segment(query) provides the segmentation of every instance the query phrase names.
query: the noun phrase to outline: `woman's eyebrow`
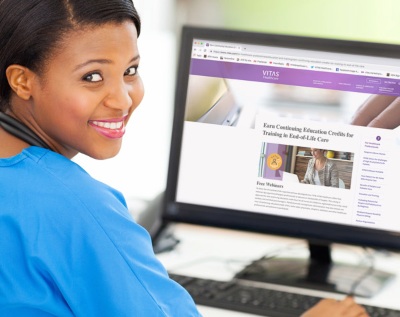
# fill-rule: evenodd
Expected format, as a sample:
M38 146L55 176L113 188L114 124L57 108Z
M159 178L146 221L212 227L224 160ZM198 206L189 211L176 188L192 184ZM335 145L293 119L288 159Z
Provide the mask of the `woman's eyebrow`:
M79 69L84 67L88 65L93 63L106 64L112 64L113 62L111 60L107 59L92 59L90 60L89 60L76 66L74 69L74 71L79 70Z
M130 63L131 63L139 59L140 59L140 55L139 54L135 56L130 60L129 64Z
M113 62L112 60L108 59L92 59L90 60L89 60L76 66L74 69L74 71L79 70L79 69L84 67L88 65L93 63L106 64L112 64ZM136 55L128 62L131 63L139 59L140 59L140 55Z

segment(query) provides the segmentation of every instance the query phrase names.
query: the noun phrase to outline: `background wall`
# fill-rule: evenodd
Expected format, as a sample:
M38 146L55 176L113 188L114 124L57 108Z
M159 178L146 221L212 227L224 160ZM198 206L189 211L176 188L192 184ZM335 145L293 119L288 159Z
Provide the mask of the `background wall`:
M400 0L394 0L262 0L133 0L142 18L143 30L139 40L139 47L142 58L139 70L145 84L146 94L141 106L136 110L128 127L121 152L116 158L104 161L97 161L80 155L74 159L96 178L122 191L130 204L139 200L150 200L164 189L166 181L172 118L177 60L177 45L182 24L219 27L277 33L392 43L400 44Z
M210 25L249 30L286 34L348 39L392 43L400 44L400 19L398 18L400 10L400 1L395 0L289 0L189 0L177 0L178 5L185 8L185 15L180 17L188 22L203 25Z

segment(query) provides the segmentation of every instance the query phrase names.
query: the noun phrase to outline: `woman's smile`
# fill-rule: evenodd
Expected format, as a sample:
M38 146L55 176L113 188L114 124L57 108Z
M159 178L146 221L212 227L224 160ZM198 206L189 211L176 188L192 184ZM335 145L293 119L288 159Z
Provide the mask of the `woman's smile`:
M124 116L126 117L113 119L95 120L91 120L87 123L92 127L99 133L104 136L111 139L115 139L122 138L125 133L125 123L124 123L127 117L128 116Z

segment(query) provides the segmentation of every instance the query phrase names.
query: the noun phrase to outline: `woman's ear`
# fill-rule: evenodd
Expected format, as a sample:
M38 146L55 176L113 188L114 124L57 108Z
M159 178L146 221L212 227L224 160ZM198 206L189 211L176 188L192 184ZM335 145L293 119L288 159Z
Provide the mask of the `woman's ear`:
M10 86L17 96L24 100L28 100L31 96L32 90L32 84L35 74L27 68L20 65L14 64L9 66L6 70L6 75Z

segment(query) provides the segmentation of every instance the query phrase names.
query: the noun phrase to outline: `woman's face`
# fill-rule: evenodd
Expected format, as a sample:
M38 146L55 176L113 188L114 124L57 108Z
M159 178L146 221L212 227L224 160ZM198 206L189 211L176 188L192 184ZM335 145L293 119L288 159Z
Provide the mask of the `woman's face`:
M23 112L24 122L29 122L29 126L56 151L70 158L80 152L94 158L101 159L113 157L119 152L126 125L132 113L142 100L144 93L143 85L140 77L137 72L139 61L139 54L137 44L137 32L133 22L127 22L120 24L111 23L100 26L96 26L67 34L61 46L48 61L43 72L34 79L29 112Z
M318 159L322 157L323 157L323 150L319 149L317 149L311 148L311 153L314 158Z

